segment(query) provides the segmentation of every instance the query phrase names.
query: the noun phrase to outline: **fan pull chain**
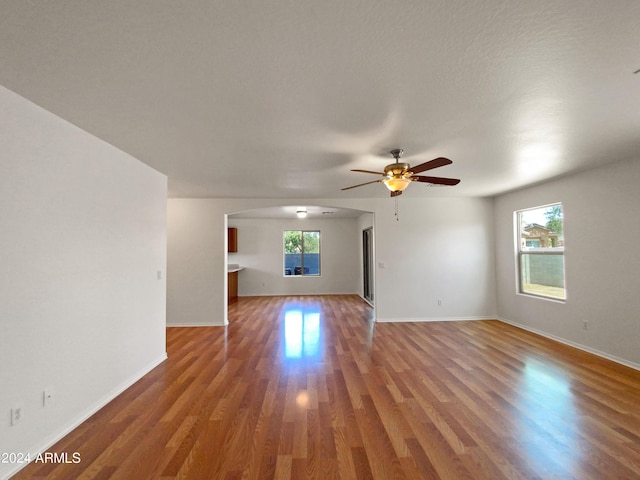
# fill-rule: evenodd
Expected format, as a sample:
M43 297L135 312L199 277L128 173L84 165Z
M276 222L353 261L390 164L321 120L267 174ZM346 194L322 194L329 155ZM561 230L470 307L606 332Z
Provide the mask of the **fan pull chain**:
M399 221L398 203L398 198L396 195L395 200L395 213L396 221Z

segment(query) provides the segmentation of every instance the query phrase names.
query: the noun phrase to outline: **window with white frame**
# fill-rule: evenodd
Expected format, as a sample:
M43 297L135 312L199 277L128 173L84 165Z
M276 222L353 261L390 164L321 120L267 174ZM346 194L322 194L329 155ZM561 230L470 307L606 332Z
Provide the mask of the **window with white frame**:
M320 276L320 231L310 231L298 230L296 231L284 231L284 238L283 246L284 258L284 276Z
M560 300L566 300L564 261L564 254L565 248L563 222L563 211L561 203L521 210L515 212L518 274L518 288L520 293Z

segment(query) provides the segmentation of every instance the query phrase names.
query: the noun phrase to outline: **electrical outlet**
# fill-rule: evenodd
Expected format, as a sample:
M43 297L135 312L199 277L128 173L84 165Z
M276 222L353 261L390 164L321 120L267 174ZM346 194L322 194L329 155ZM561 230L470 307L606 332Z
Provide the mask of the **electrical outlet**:
M589 326L589 322L585 320L583 322L583 330L588 330Z
M17 406L12 409L11 410L11 424L12 426L21 421L22 421L24 415L23 408L22 406Z
M438 306L442 306L442 299L438 299L437 302Z

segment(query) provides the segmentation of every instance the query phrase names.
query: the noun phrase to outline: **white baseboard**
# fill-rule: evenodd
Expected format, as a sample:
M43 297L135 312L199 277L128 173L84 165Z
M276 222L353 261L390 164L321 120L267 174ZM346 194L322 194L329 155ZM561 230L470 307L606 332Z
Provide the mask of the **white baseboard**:
M64 427L42 440L38 446L34 447L30 453L30 459L36 459L38 455L47 451L52 446L105 406L123 392L168 358L166 352L155 360L148 364L136 373L132 375L102 398L68 422ZM7 480L29 464L15 464L16 467L6 472L7 477L2 477L2 480Z
M462 321L492 320L496 318L495 316L486 317L484 316L472 316L470 317L441 317L419 318L377 318L376 321L382 323L408 323L431 322L439 322Z
M640 365L601 351L592 348L548 333L507 319L502 317L495 317L500 321L547 338L558 342L578 349L595 355L636 370L640 370Z

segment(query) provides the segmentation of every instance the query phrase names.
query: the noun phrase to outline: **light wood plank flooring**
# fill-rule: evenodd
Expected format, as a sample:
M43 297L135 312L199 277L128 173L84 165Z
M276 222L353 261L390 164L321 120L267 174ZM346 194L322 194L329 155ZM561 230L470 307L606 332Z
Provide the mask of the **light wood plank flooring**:
M80 464L30 465L15 477L19 479L307 479L575 479L640 478L640 373L497 321L373 324L371 308L357 296L244 297L231 307L229 327L169 328L167 334L168 359L53 447L50 452L80 452Z

